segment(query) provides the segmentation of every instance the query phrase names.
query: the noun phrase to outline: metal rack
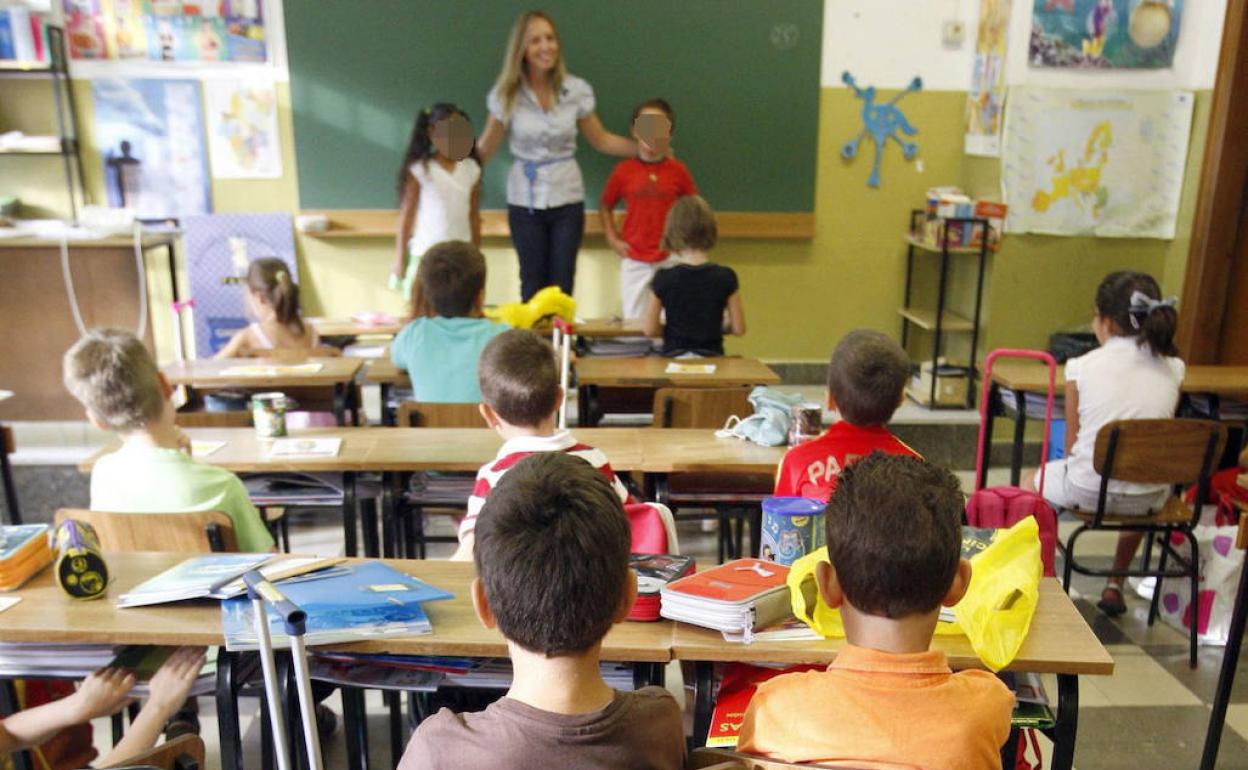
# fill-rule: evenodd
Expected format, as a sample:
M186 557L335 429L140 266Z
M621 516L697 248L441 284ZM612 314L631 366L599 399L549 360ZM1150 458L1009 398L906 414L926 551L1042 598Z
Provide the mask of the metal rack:
M0 79L47 79L52 85L55 102L57 127L60 149L46 151L0 150L0 158L31 157L61 157L69 204L70 220L76 225L81 204L86 202L83 168L80 151L77 116L65 45L64 31L60 27L50 26L46 30L51 63L0 61Z
M944 220L941 227L939 248L924 241L921 227L926 215L925 211L916 209L911 212L909 232L906 237L907 255L904 305L897 310L902 319L901 346L907 350L911 326L932 332L931 366L932 372L927 405L933 409L950 409L958 406L939 403L937 399L938 380L943 372L947 376L953 372L967 378L966 409L975 407L977 369L975 363L979 338L985 268L988 251L988 220L978 218L952 218ZM951 255L969 254L979 256L973 316L969 319L947 309L948 274ZM938 254L940 258L935 310L912 305L913 276L916 253ZM941 366L939 362L945 337L952 333L970 333L970 352L967 366ZM953 247L948 246L948 229L952 222L968 227L983 227L984 237L979 246Z

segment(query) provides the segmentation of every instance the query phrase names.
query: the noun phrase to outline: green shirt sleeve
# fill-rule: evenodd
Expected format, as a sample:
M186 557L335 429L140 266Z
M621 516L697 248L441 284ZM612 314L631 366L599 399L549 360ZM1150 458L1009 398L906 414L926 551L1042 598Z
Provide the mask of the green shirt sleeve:
M270 550L274 545L274 541L259 512L250 500L245 487L237 476L231 477L223 504L224 511L232 519L239 552L262 552Z

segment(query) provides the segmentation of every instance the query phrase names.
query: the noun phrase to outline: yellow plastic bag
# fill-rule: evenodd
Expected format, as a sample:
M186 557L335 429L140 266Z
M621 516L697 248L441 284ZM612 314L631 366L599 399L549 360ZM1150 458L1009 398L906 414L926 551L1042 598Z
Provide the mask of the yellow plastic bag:
M1038 527L1034 518L1027 517L1008 529L991 531L991 541L975 537L987 531L964 528L963 555L972 561L972 578L967 593L954 609L957 622L939 622L934 632L939 635L965 634L982 663L995 672L1013 660L1026 637L1038 600L1038 585L1042 573ZM830 608L819 594L814 577L815 564L829 559L825 547L804 556L792 565L787 581L794 615L826 638L844 637L845 633L839 610Z
M485 310L484 315L488 318L505 323L514 328L529 329L545 318L557 316L570 323L574 321L576 304L574 299L565 293L557 286L548 286L538 291L525 303L509 303Z

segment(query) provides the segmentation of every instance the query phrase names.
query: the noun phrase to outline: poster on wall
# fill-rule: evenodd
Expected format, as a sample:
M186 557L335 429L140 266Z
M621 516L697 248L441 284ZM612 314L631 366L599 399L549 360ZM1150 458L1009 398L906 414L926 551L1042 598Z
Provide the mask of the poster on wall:
M1029 62L1035 67L1094 69L1155 69L1171 67L1177 43L1184 0L1034 0L1033 19L1029 50Z
M77 59L146 59L154 61L225 62L264 62L267 58L267 41L261 0L205 0L201 2L178 0L62 0L71 57Z
M1194 103L1193 94L1185 91L1091 91L1014 87L1010 93L1010 107L1005 116L1002 150L1002 180L1008 211L1006 231L1088 236L1173 238L1185 170Z
M200 82L192 80L100 78L92 82L95 118L95 141L100 150L109 205L132 207L140 218L160 219L208 212L212 209L206 150L204 143Z
M245 278L249 263L256 258L277 257L285 262L294 281L299 283L291 214L285 213L261 213L257 214L219 214L187 217L181 221L186 252L188 278L194 305L194 350L197 358L210 357L222 348L237 331L249 323L244 306Z
M1005 96L1004 73L1009 22L1012 0L981 0L971 87L968 93L964 150L967 155L999 156L1001 129Z
M282 170L281 151L277 120L276 92L273 83L249 79L245 82L232 80L208 80L204 82L210 156L213 176L220 179L280 178Z

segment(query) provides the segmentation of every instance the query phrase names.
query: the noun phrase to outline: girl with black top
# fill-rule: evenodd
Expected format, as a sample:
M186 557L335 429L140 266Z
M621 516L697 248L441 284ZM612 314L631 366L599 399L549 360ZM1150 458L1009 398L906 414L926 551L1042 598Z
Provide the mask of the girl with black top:
M723 334L744 335L746 328L743 305L736 274L731 268L710 262L707 253L716 245L717 229L714 214L705 200L699 196L686 196L676 200L667 217L661 247L680 260L680 264L659 270L651 283L649 303L644 320L644 334L652 337L663 336L662 354L666 356L723 356ZM661 319L661 314L667 315L665 324Z

